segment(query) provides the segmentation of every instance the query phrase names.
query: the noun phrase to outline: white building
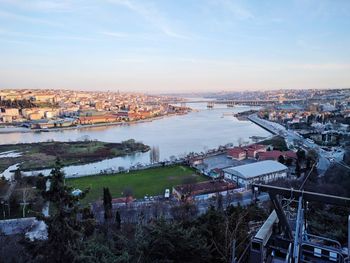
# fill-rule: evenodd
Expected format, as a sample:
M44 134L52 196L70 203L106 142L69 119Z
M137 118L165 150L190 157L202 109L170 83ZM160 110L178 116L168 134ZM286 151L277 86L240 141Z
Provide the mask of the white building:
M266 160L267 161L262 161L244 165L223 169L224 175L225 178L233 181L237 183L238 187L243 187L248 188L251 184L259 182L266 183L273 181L277 179L287 177L288 168L284 165L276 161Z

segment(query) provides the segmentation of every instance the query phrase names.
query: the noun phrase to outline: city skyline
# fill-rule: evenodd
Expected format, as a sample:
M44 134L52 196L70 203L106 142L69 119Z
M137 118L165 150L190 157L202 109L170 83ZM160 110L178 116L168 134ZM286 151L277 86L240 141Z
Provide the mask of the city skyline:
M154 1L111 0L99 1L40 1L0 0L0 55L3 59L0 63L0 88L58 88L82 90L127 91L155 93L251 90L334 88L349 88L350 53L349 20L350 3L346 1L248 1Z

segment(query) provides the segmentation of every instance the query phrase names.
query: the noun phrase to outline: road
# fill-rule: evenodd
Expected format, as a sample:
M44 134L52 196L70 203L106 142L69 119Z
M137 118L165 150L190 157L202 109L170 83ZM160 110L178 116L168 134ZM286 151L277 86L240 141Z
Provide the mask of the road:
M174 199L172 199L167 201L159 199L155 199L152 201L148 200L148 201L141 200L130 203L126 205L125 203L113 204L114 215L116 210L118 210L121 216L123 223L135 223L139 222L141 213L145 223L155 218L163 217L170 220L180 213L173 209L177 207L182 203ZM223 195L223 202L222 206L227 207L228 205L239 206L237 205L245 206L249 205L253 203L252 195L251 191L242 192L242 196L239 198L233 198L232 195L230 199ZM205 213L212 206L217 207L217 200L213 199L206 199L204 200L196 200L194 204L196 205L197 211L195 212L197 215L201 215ZM104 211L103 206L96 206L96 204L93 208L93 212L96 220L101 223L104 222ZM265 193L261 193L258 197L258 202L263 202L269 200L269 196Z
M275 134L284 137L288 146L292 146L297 148L296 141L300 146L306 150L310 150L311 149L315 150L318 155L317 169L320 175L324 174L330 165L332 160L341 161L343 157L344 152L342 151L329 152L324 150L316 144L310 140L305 139L301 135L296 132L292 130L288 130L283 126L277 123L266 120L260 118L255 114L248 116L248 119Z

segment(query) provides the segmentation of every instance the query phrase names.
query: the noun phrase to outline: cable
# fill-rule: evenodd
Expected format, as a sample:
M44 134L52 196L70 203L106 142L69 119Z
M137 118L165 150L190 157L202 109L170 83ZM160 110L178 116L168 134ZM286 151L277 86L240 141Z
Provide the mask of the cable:
M311 169L301 185L299 189L300 190L302 190L308 178L311 174L311 173L316 165L317 165L317 162L315 162L311 168Z
M342 162L344 161L337 161L333 159L333 161L348 169L350 170L350 166L347 165Z

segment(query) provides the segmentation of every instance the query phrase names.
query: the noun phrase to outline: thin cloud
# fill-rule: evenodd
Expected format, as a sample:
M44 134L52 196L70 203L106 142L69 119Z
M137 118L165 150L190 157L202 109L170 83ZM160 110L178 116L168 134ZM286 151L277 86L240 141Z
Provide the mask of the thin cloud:
M125 33L119 32L118 32L105 31L100 33L103 35L104 35L112 37L121 38L125 38L130 37L130 35Z
M10 19L19 21L31 23L38 24L43 24L51 26L60 27L63 25L56 23L47 20L30 17L16 14L9 12L4 11L0 11L0 18Z
M300 65L300 68L307 70L350 70L350 64L342 63L321 63L317 64L304 64Z
M184 39L189 39L190 37L175 31L171 28L160 13L153 5L145 6L130 0L109 0L109 2L116 4L122 5L122 6L126 7L135 13L136 13L152 24L154 26L157 28L168 37Z
M8 4L21 9L40 11L62 12L69 11L71 10L73 6L73 2L69 0L32 0L28 1L18 0L0 0L0 3Z
M87 41L91 41L96 40L95 38L91 38L82 36L67 36L63 35L59 36L37 35L33 34L29 34L21 32L12 32L0 29L0 35L4 35L12 37L32 38L42 39L57 40L72 40Z
M308 42L302 39L298 39L296 42L296 45L301 48L311 50L322 50L322 48L318 46L309 44Z
M229 0L216 0L219 5L220 5L230 12L234 17L235 18L241 20L246 20L255 18L254 14L249 10L239 5L233 1Z

